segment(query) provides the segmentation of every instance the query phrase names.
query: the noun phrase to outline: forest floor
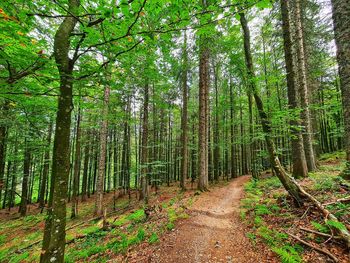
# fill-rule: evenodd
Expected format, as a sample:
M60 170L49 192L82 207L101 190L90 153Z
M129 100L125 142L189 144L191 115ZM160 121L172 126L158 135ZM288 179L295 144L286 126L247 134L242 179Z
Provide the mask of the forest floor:
M211 186L210 191L201 193L188 183L186 192L180 192L177 183L169 187L162 187L158 190L152 189L150 204L147 208L136 199L136 192L132 192L131 199L126 196L119 197L114 205L113 193L105 194L105 201L108 211L109 229L102 229L102 220L93 218L94 200L93 196L86 202L79 204L79 217L70 220L70 204L68 204L67 223L67 240L65 262L162 262L166 263L177 262L228 262L246 263L281 262L295 263L302 262L331 262L327 257L313 250L301 245L285 233L292 233L315 245L328 250L336 256L340 262L349 262L344 245L337 240L300 231L300 227L306 228L332 235L329 225L325 225L319 212L309 204L302 208L295 207L277 179L266 173L258 182L251 181L249 176L243 176L231 181L221 181ZM16 210L0 210L0 262L38 262L45 216L35 205L31 205L29 213L26 217L20 219ZM350 191L343 188L339 174L342 167L341 156L332 155L321 160L319 170L300 182L303 186L323 203L334 201L340 198L349 196ZM337 227L349 227L350 215L350 203L336 203L327 206L344 224Z

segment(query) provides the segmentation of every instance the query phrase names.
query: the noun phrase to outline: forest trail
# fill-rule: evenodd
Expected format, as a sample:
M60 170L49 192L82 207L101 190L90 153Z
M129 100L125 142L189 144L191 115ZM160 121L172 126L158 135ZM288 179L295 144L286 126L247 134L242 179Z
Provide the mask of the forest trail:
M179 223L173 231L165 236L158 248L154 252L151 258L150 262L179 262L183 263L192 262L212 262L243 263L273 262L276 260L272 257L268 257L268 253L264 253L264 248L254 247L251 242L246 236L247 230L245 226L241 223L239 212L240 201L243 196L243 184L249 180L249 176L242 176L232 181L226 186L219 188L215 188L211 191L207 193L202 193L194 203L190 210L191 217Z

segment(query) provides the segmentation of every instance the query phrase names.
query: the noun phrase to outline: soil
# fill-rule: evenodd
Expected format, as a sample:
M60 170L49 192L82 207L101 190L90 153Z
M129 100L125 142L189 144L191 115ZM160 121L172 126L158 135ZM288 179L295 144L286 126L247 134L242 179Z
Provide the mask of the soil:
M254 246L245 234L250 231L245 226L240 217L239 212L240 201L243 196L243 184L249 180L249 176L242 176L228 183L225 187L213 188L212 191L200 194L189 210L191 217L178 223L175 229L163 236L159 245L155 247L154 251L148 259L143 258L142 262L160 262L165 263L176 262L180 263L195 262L217 262L238 263L279 262L266 248L259 245Z

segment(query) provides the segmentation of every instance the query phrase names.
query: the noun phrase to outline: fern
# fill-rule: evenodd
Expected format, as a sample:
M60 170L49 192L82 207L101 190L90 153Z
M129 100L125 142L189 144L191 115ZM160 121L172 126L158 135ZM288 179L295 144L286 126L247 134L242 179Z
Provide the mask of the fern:
M284 246L286 247L276 247L272 248L272 252L273 250L280 258L282 262L283 263L299 263L303 261L293 247L289 246Z
M329 220L325 223L329 226L336 229L341 230L346 230L346 229L345 225L338 221Z
M317 230L320 232L324 233L328 233L329 231L330 230L326 227L314 221L311 221L312 226Z

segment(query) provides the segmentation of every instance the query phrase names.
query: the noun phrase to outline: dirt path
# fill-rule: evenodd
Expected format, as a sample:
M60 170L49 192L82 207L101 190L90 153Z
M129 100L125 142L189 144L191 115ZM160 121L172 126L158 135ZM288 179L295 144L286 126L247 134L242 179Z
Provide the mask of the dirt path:
M151 258L150 262L160 262L165 263L176 262L180 263L195 262L220 262L241 263L250 262L254 263L263 262L275 262L275 259L270 257L264 252L264 248L254 247L245 234L248 230L244 227L239 216L239 208L240 200L243 195L243 184L249 180L249 176L243 176L232 181L226 186L214 189L210 192L201 194L190 209L191 217L178 224L175 230L165 236L159 246L154 252Z

